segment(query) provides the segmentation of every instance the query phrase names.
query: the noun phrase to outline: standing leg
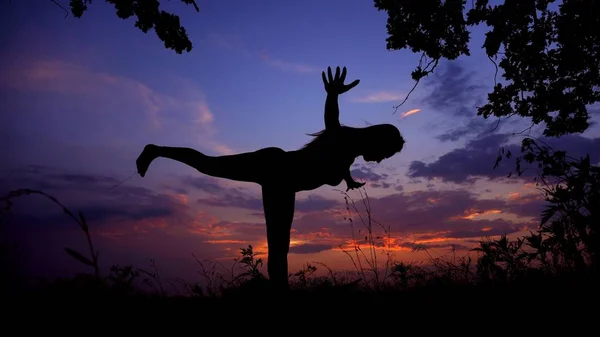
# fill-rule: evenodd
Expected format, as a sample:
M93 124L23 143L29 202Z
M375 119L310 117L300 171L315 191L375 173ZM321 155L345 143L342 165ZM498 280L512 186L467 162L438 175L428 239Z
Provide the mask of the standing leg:
M281 167L282 161L285 151L279 148L272 147L261 149L257 151L231 155L217 156L208 156L196 150L190 148L158 146L149 143L144 149L138 158L136 162L138 173L143 177L152 161L157 158L161 157L171 159L182 163L194 168L200 172L207 175L239 181L261 183L265 181L265 178L272 178L272 172L274 168Z
M288 285L288 256L290 241L291 229L295 208L295 192L277 187L272 187L267 185L262 188L263 205L266 223L268 250L268 257L267 266L270 282L275 289L287 289Z

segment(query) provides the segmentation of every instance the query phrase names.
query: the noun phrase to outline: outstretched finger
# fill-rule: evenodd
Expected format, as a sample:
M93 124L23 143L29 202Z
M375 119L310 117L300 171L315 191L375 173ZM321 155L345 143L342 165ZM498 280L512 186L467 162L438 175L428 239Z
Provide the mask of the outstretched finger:
M333 77L331 69L331 67L328 67L328 75L329 83L333 82Z
M345 91L348 91L353 88L359 84L360 80L356 80L351 83L345 86Z
M327 84L328 84L326 76L324 70L322 73L322 78L325 88L326 90L327 88Z
M340 68L338 65L336 68L335 79L336 81L339 80L340 76Z
M340 82L343 83L345 81L347 70L345 66L344 66L342 70L342 73L340 78Z

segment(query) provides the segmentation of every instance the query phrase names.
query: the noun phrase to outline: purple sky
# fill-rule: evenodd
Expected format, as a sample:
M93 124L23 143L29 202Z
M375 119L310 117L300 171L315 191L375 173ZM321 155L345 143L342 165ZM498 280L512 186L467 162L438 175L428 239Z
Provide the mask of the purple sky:
M392 229L392 242L397 259L423 259L425 255L409 251L416 243L428 244L439 255L447 252L451 243L465 248L483 236L505 233L516 235L535 225L541 202L529 177L505 179L508 165L492 170L499 145L521 141L509 134L527 127L526 121L512 119L490 134L495 121L476 116L475 107L483 102L493 83L494 68L481 51L483 31L473 31L472 57L441 63L436 73L422 83L396 115L391 113L413 85L410 75L419 58L408 51L386 51L386 12L378 12L370 1L344 0L288 2L271 0L255 2L237 0L225 2L199 1L200 13L175 1L165 4L179 15L194 45L192 52L179 55L165 48L153 32L145 34L133 27L134 20L119 20L110 5L95 1L81 19L64 18L64 13L49 1L39 3L34 11L25 0L4 4L0 17L2 24L0 78L0 149L6 156L0 164L0 193L19 188L35 188L51 194L73 210L84 212L90 223L103 266L115 263L147 266L151 257L170 275L193 279L196 268L191 255L230 262L240 248L252 243L260 253L265 251L265 232L258 186L209 178L180 163L161 159L152 164L146 177L136 176L115 188L110 188L135 172L135 160L146 143L192 147L211 155L252 151L269 145L294 150L311 139L305 134L322 130L325 94L319 73L328 66L347 66L349 81L359 78L362 83L340 98L341 122L352 127L385 122L397 124L407 141L403 152L379 165L365 164L361 157L356 162L354 177L366 181L374 218ZM23 260L35 273L53 275L82 269L63 252L65 245L85 252L84 237L60 209L41 197L29 196L15 202L10 233L23 244ZM351 268L350 260L336 247L351 241L353 232L344 217L344 196L327 185L314 191L298 193L290 268L296 271L304 262L319 261L338 269ZM600 133L596 125L583 135L564 137L559 146L581 153L600 149ZM413 109L421 111L402 119L400 114ZM360 196L354 190L350 194L359 202Z

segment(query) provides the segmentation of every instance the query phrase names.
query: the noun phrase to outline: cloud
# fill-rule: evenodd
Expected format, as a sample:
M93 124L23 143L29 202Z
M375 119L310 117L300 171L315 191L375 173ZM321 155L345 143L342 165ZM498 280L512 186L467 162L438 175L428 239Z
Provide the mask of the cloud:
M449 129L435 138L443 142L452 142L457 141L467 136L475 134L475 137L478 137L482 135L487 132L491 132L493 129L493 123L491 123L481 119L481 118L472 117L466 121L458 121L454 124L459 126L457 126Z
M237 256L239 248L251 243L257 252L266 253L265 221L234 221L222 219L186 200L194 193L206 193L209 197L205 199L225 207L238 207L262 213L260 197L241 188L216 185L210 178L180 177L181 189L177 184L157 192L143 187L124 185L112 189L117 180L109 176L38 166L28 166L3 177L0 186L9 190L18 187L43 188L73 210L81 210L88 219L95 239L106 263L142 262L149 257L155 257L160 261L178 256L187 256L193 250L198 256L220 258ZM544 201L533 195L514 193L498 199L481 199L469 190L403 192L380 197L370 197L369 203L373 219L391 229L389 241L377 240L382 249L386 241L395 250L408 252L417 244L431 248L458 249L471 244L467 241L487 236L515 233L536 224L529 219L537 218ZM339 200L310 195L297 201L297 212L292 229L291 254L314 254L352 244L356 240L363 245L365 229L361 218L354 213L348 214L341 194ZM84 243L78 230L61 211L42 198L30 198L15 203L12 229L20 232L20 237L27 239L37 253L35 262L46 261L51 256L61 262L64 246L76 246ZM362 200L355 200L364 220L366 216ZM41 251L50 247L55 252L47 256L41 255ZM382 235L378 226L374 223L374 235ZM353 228L347 217L353 218Z
M426 97L421 101L435 109L443 110L452 116L465 117L470 117L474 115L474 108L483 101L481 95L483 92L484 86L473 83L475 73L466 70L460 62L456 61L452 62L448 62L436 72L433 73L433 77L431 81L425 81L425 87L430 91Z
M504 206L505 211L519 216L525 217L538 218L546 204L546 202L542 196L543 195L530 193L528 194L524 194L516 192L512 192L508 197L506 205Z
M193 216L193 212L179 195L155 191L142 187L123 185L113 188L116 179L107 176L48 167L37 166L20 169L0 178L0 193L3 197L8 191L24 188L37 189L54 197L77 215L81 212L87 221L95 248L100 252L101 273L113 264L132 263L136 266L144 267L150 257L157 256L163 261L178 256L187 256L192 251L208 256L213 256L219 251L196 246L204 236L195 236L196 243L190 240L189 231L203 219ZM21 253L28 257L21 267L31 276L66 276L78 271L84 271L81 264L65 254L64 247L69 247L85 254L89 251L84 234L73 219L69 218L60 207L45 197L35 194L13 198L13 204L5 219L7 225L3 229L6 238L18 244Z
M381 92L376 92L362 96L356 97L349 100L354 103L383 103L388 102L397 101L403 98L403 94L385 91L379 91Z
M201 205L226 208L231 207L255 211L262 211L262 199L245 187L236 186L232 187L226 185L224 180L207 176L194 177L188 176L184 176L179 179L179 183L196 191L203 192L205 195L197 199L196 202Z
M531 219L538 218L544 202L539 195L514 193L504 198L490 199L480 199L473 192L466 190L443 191L427 190L410 192L403 191L391 195L379 197L370 197L369 203L373 219L391 229L391 235L395 249L411 250L403 242L426 244L431 248L450 248L454 245L467 244L464 240L504 234L517 233L525 228L535 226ZM352 228L348 218L353 218L354 234L361 238L360 230L365 231L363 220L367 220L365 210L361 200L355 201L363 219L353 212L349 214L343 202L310 195L305 201L298 201L296 217L292 229L292 248L293 252L310 254L348 244L353 240ZM230 245L230 240L262 240L262 249L265 249L264 224L262 219L254 223L242 223L222 222L211 227L223 241L213 241L225 245ZM255 215L262 215L261 201L259 196L248 195L234 189L226 189L209 198L210 204L225 207L237 207L256 211ZM374 232L378 235L379 228L375 224Z
M443 115L443 120L440 124L444 131L435 137L441 141L456 141L468 136L476 135L476 137L493 129L497 121L489 121L477 116L477 106L482 105L486 96L485 87L477 82L476 73L472 71L468 71L460 61L451 61L445 63L423 83L423 89L426 93L420 100L420 104L427 106L428 110L435 111Z
M314 194L309 194L306 199L301 199L296 201L296 210L303 213L314 212L325 211L338 206L341 205L340 201L328 199L318 195Z
M124 221L140 221L162 219L169 219L174 220L178 217L184 216L189 209L180 199L171 194L157 193L143 187L123 185L113 188L120 181L110 176L68 171L62 169L40 166L29 166L16 171L11 172L8 178L0 180L1 194L7 193L9 190L26 189L38 190L51 195L70 208L84 213L87 219L97 228ZM63 222L66 218L62 212L57 212L45 198L38 198L31 203L39 206L32 209L28 208L15 210L41 218L43 222L50 225Z
M210 195L202 197L197 200L199 204L216 207L232 207L250 210L262 215L263 207L261 195L253 193L245 187L230 187L221 185L218 179L207 177L182 177L182 183L199 191L207 192ZM309 194L305 199L296 199L295 208L296 212L313 212L326 210L339 204L339 201L331 200L315 194Z
M408 192L400 190L397 194L379 197L371 197L369 202L373 219L385 226L390 226L395 249L410 251L408 243L425 244L431 248L461 249L460 245L466 245L465 240L475 238L515 233L534 225L531 219L538 218L544 201L534 194L513 194L506 198L490 199L479 199L476 194L467 190L441 191L432 190ZM352 229L348 217L353 217L355 235L361 236L359 230L364 230L362 221L356 213L348 214L340 194L340 201L309 195L306 199L297 201L297 211L292 230L292 251L301 254L310 254L346 245L353 240ZM212 243L230 247L239 246L239 240L256 240L263 243L256 246L264 251L266 243L264 235L264 220L251 223L227 222L214 223L201 232L206 235L206 231L215 232L215 239L210 239ZM253 215L262 215L262 206L260 195L254 195L242 189L214 186L207 181L196 185L204 191L210 191L209 196L199 200L205 205L224 207L234 207L254 211ZM359 199L356 204L365 220L365 207Z
M369 202L373 219L385 226L390 226L393 236L407 236L424 239L427 234L435 238L447 238L460 239L496 235L500 233L514 233L530 223L528 219L518 224L512 217L516 216L525 219L538 216L542 201L530 195L517 200L501 199L478 199L477 195L467 190L455 190L453 191L425 191L403 192L381 197L371 197ZM350 224L347 219L348 215L344 206L324 212L308 214L294 220L295 235L305 237L319 233L324 239L347 239L351 234ZM352 212L355 230L360 229L363 225L359 217ZM364 219L366 213L361 201L357 199L357 205Z
M130 96L142 104L150 120L155 127L161 127L159 116L162 106L160 96L146 85L133 79L94 71L84 66L54 59L38 59L32 60L27 58L23 60L13 61L11 65L3 69L4 75L0 79L0 86L35 92L48 92L57 94L85 96L89 99L100 99L119 92L121 96Z
M418 249L433 249L448 248L452 249L456 251L464 251L469 249L473 247L471 247L459 244L453 243L419 243L412 241L411 242L398 240L393 243L398 247L407 248L411 250Z
M368 185L373 188L379 188L386 189L394 187L397 190L402 190L402 186L399 185L399 179L394 183L387 181L390 176L384 172L380 174L373 171L374 167L373 166L358 163L353 165L354 169L351 170L351 174L353 178L371 183Z
M229 51L236 52L246 57L255 58L262 61L264 63L269 66L286 72L307 73L314 73L320 71L315 67L300 63L283 60L275 57L265 51L255 51L245 45L239 36L230 34L208 34L207 39L218 46Z
M389 177L386 173L382 174L375 173L371 167L364 165L356 165L357 168L351 170L351 174L353 178L367 181L377 183L381 182Z
M174 185L156 191L143 187L127 185L113 186L119 181L110 176L52 167L36 166L31 165L12 171L0 177L0 196L4 196L8 191L23 188L39 189L53 196L74 212L82 212L88 221L95 247L100 252L102 268L106 271L111 264L132 264L137 267L146 267L149 258L155 258L160 267L166 274L193 280L195 267L186 265L192 261L190 251L201 258L216 259L239 257L239 248L252 244L259 253L266 253L266 239L264 222L244 222L225 220L187 200L193 191L220 193L224 191L244 193L244 189L221 187L199 179L182 179L186 184L184 189ZM8 237L17 242L28 255L27 272L34 276L69 276L83 268L64 253L64 247L69 247L84 253L90 249L85 245L85 237L74 222L58 207L45 198L34 195L15 199L8 218ZM323 209L319 205L320 197L307 199L301 208L311 211Z
M257 211L262 211L262 199L258 197L251 196L240 193L238 191L232 190L219 195L213 195L209 197L201 198L197 200L199 204L216 207L222 207L227 208L231 207Z
M483 138L470 141L464 147L453 150L441 156L433 162L428 164L421 161L414 161L410 163L407 177L414 178L440 179L444 182L451 182L459 184L466 183L473 183L480 178L496 179L505 178L509 172L513 169L512 165L508 167L507 162L503 162L497 169L493 168L500 148L506 139L506 135L494 134ZM520 151L517 145L508 146L508 150L517 155Z
M401 114L400 118L402 119L414 114L418 113L422 110L420 109L413 109L408 111L407 111Z
M291 246L289 252L293 254L311 254L318 253L320 252L329 250L333 248L331 245L321 244L302 244L295 246Z
M392 184L384 182L380 182L382 183L371 183L370 186L374 188L380 188L387 189L393 186L392 185ZM396 186L395 189L399 191L400 191L404 188L401 186Z
M268 53L264 52L260 52L259 55L261 60L270 66L277 68L284 71L288 71L302 73L314 73L319 71L317 68L310 66L302 64L289 62L279 59L272 57Z
M492 134L487 136L469 141L464 147L453 150L441 156L436 160L430 163L425 163L421 161L414 161L410 163L407 177L414 178L441 179L441 181L462 184L466 183L471 184L479 179L500 180L505 180L509 172L514 171L515 160L509 159L504 159L497 168L493 167L497 158L499 149L511 137L506 134ZM597 150L600 146L600 138L588 138L577 135L568 135L559 139L549 138L542 138L541 140L556 149L567 151L568 155L577 158L590 154L592 163L599 163L600 155ZM537 173L537 167L522 163L522 167L526 169L521 177L514 175L509 179L530 181ZM521 154L520 145L511 144L504 146L506 151L511 151L513 158Z
M399 193L379 198L371 197L370 202L373 219L384 226L390 228L390 233L385 233L374 223L373 231L378 249L409 252L417 246L432 249L465 250L472 247L485 237L492 237L504 234L513 234L535 227L537 222L531 219L540 216L537 212L541 204L539 199L528 196L518 200L514 198L496 199L479 199L471 191L459 190L457 191L420 191L408 193ZM354 213L348 214L344 205L327 210L298 215L293 224L290 253L299 254L313 254L329 250L339 250L339 246L352 250L354 244L369 245L365 238L366 229L360 217ZM251 231L239 232L234 224L228 224L232 233L237 233L231 239L241 235L264 240L264 223L244 224ZM366 213L362 207L362 201L356 200L357 204L365 221ZM266 250L266 241L261 241L260 250ZM523 216L522 220L515 220L514 216ZM504 217L514 218L509 220Z
M193 228L191 232L194 234L200 234L200 238L205 238L204 242L212 244L227 245L231 245L231 248L239 247L241 242L241 244L258 242L262 243L266 241L265 223L254 222L213 221L217 219L209 219L212 221L199 221Z
M226 192L226 188L219 184L218 180L214 178L202 176L200 177L185 176L180 179L182 185L199 190L210 193L215 194Z
M132 125L149 126L155 131L169 132L169 127L177 127L179 136L193 137L198 145L221 154L231 154L232 150L224 144L216 140L217 130L214 125L214 116L201 89L192 82L181 79L175 83L179 93L186 93L185 97L170 95L156 91L144 83L133 78L97 71L89 67L56 59L40 59L28 57L19 58L13 57L2 66L0 80L0 87L19 90L29 93L47 93L56 94L51 98L60 102L54 105L60 108L52 114L53 121L65 124L78 124L78 130L88 130L86 139L96 135L100 138L111 139L130 133ZM36 108L33 112L16 117L12 115L10 123L23 119L23 124L26 124L25 118L34 118L42 123L50 117L47 112ZM114 125L107 125L108 120L113 121Z

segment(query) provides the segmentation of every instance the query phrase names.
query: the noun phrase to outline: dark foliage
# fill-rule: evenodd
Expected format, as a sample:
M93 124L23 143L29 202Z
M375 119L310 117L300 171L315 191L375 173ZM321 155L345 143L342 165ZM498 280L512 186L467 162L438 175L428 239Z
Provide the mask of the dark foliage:
M160 0L104 0L108 3L114 5L118 17L122 19L128 19L135 15L136 19L135 26L146 34L152 28L162 42L163 40L165 48L174 50L180 55L184 50L188 52L192 51L192 43L189 38L185 29L180 22L179 16L160 9ZM92 4L92 0L70 0L69 6L74 17L81 18L88 9L88 6ZM181 0L184 4L193 5L196 11L200 11L195 0Z
M600 167L591 164L589 155L582 158L569 157L565 151L556 150L545 144L541 144L530 138L525 138L522 143L522 155L516 158L516 165L515 172L520 176L524 171L520 163L525 162L529 164L536 163L538 171L535 181L543 193L547 205L541 215L540 227L536 232L525 238L529 246L535 250L528 257L538 260L544 269L555 271L574 271L585 270L589 266L597 269L600 250L600 233L598 229L600 222ZM497 163L505 157L510 158L511 154L507 152L499 155Z
M488 94L488 102L478 109L478 115L485 117L509 117L515 115L531 118L533 124L545 123L544 136L558 136L585 131L589 126L588 106L600 100L598 88L600 84L600 18L597 14L600 10L600 2L593 0L565 0L554 9L550 7L556 2L552 0L506 0L500 5L490 5L488 0L470 1L471 9L466 9L467 0L441 0L423 1L401 0L374 0L375 7L388 13L387 28L388 32L387 49L392 50L409 49L431 59L424 67L422 63L411 75L416 82L431 73L440 59L454 60L462 55L469 56L470 27L483 24L489 27L483 46L487 55L494 64L503 71L504 83L496 83L493 92Z
M374 0L375 8L388 12L387 31L387 49L394 50L409 49L431 59L423 68L421 63L411 76L416 82L431 73L441 59L453 60L462 55L469 56L470 27L485 24L488 28L483 46L488 57L502 71L503 83L496 82L493 92L488 94L488 102L479 108L477 114L485 118L518 116L530 118L533 126L544 122L544 136L554 137L583 132L589 127L588 107L600 100L600 17L596 14L600 8L600 2L593 0L564 0L558 4L551 0L506 0L497 5L491 5L488 0L474 0L467 11L465 0L427 1L393 0ZM529 270L531 263L535 261L542 273L550 273L597 268L599 244L599 214L600 168L592 164L589 157L572 159L563 151L556 150L530 137L522 140L522 154L516 157L516 174L523 174L521 163L537 164L538 175L536 179L547 203L538 228L528 236L511 243L504 236L499 240L484 242L476 250L484 254L478 262L478 274L485 279L505 279L518 276ZM501 147L496 165L504 158L511 158L512 154Z

